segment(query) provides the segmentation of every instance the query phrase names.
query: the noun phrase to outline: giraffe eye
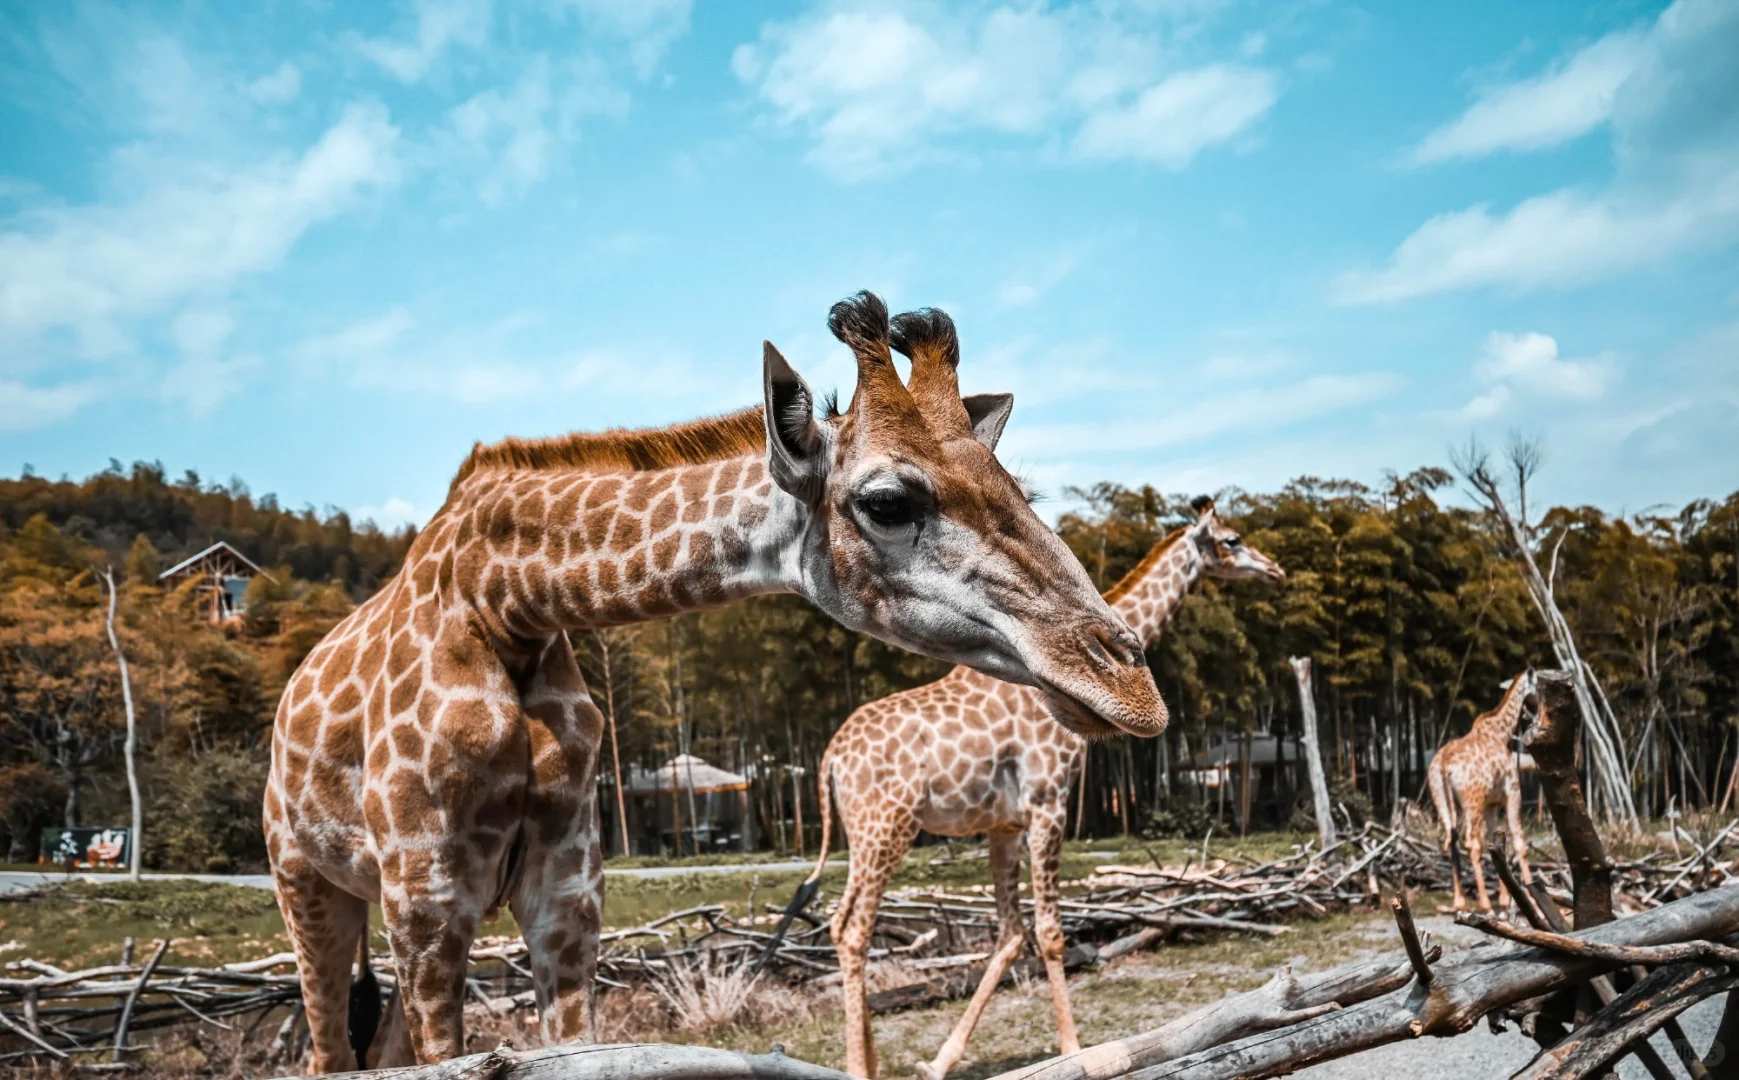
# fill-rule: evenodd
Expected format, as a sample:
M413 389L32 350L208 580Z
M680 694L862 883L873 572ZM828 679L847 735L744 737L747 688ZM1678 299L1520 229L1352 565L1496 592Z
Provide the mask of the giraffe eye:
M915 519L916 509L910 496L902 491L883 490L864 494L858 498L858 508L875 524L884 528L892 528L911 523Z

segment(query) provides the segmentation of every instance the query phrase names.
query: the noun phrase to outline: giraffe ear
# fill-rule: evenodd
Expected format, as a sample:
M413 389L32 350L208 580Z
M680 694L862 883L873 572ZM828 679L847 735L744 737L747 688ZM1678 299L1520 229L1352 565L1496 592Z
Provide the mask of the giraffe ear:
M813 396L807 384L770 342L764 342L764 408L769 474L783 490L811 506L820 499L830 462L825 428L815 419Z
M965 395L960 399L966 411L974 436L993 453L1012 410L1014 395L1005 393Z

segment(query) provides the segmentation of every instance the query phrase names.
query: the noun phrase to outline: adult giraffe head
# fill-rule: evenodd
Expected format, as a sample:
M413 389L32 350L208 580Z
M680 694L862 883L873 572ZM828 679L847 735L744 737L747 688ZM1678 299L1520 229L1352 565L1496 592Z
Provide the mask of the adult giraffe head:
M1024 488L999 464L993 452L1012 407L1011 394L960 395L956 378L960 347L951 318L931 308L892 319L879 297L864 291L833 306L828 327L856 356L857 383L847 410L816 419L810 389L770 343L763 349L768 468L776 484L809 509L798 554L804 594L839 622L904 647L1043 690L1054 712L1149 737L1163 730L1168 716L1136 638L1103 600L1072 553L1031 508ZM910 384L902 384L892 362L890 346L911 358Z
M1191 507L1199 516L1186 535L1195 545L1203 561L1202 574L1224 580L1258 579L1276 583L1285 580L1285 571L1275 560L1245 543L1239 533L1224 522L1218 515L1213 500L1205 495L1192 500Z

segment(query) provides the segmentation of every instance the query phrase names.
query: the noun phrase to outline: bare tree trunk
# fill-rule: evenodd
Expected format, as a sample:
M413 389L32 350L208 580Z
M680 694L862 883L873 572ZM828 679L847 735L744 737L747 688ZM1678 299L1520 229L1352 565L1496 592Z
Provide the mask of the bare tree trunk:
M606 714L611 743L614 779L621 847L620 851L624 856L632 853L625 806L625 794L619 747L619 741L613 691L613 677L610 642L605 630L594 630L594 637L599 649L606 704Z
M1314 810L1321 847L1325 850L1334 843L1335 833L1328 789L1319 744L1312 681L1312 666L1310 657L1292 657L1290 662L1298 684L1304 732L1304 746L1310 782L1312 787Z
M136 765L137 731L136 713L131 689L129 668L116 629L117 592L112 567L105 567L100 575L108 594L106 613L107 634L119 667L126 721L126 733L123 751L130 797L131 821L129 840L129 877L136 881L141 878L142 832L142 805Z
M1567 621L1555 602L1553 587L1541 572L1533 554L1526 517L1519 520L1511 512L1498 481L1491 472L1485 452L1473 443L1456 455L1456 465L1504 529L1531 598L1546 627L1561 668L1572 675L1590 749L1591 777L1596 812L1634 826L1637 821L1635 805L1616 746L1619 738L1619 726L1591 670L1581 658ZM1538 462L1539 452L1528 444L1516 443L1508 453L1516 472L1520 507L1526 505L1526 483Z

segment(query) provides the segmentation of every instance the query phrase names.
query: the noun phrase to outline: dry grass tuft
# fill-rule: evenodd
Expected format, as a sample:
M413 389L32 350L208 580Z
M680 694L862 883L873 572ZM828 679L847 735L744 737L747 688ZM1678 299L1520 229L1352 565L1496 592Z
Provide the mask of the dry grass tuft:
M751 974L747 964L731 963L708 958L695 961L676 961L651 984L652 991L663 1004L672 1030L703 1035L735 1026L757 1027L806 1018L809 1010L807 998L798 991L775 984L760 974Z

